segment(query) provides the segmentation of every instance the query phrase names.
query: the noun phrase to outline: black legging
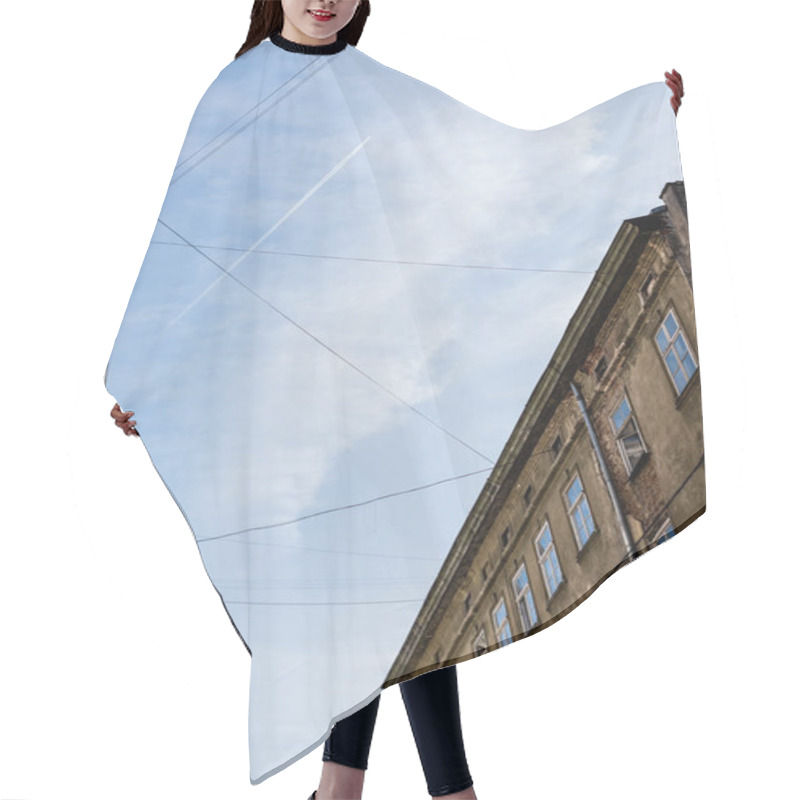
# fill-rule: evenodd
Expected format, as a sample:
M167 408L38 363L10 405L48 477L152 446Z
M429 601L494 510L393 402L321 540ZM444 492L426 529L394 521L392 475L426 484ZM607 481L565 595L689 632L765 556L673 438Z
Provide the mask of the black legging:
M437 669L400 683L400 688L419 754L430 795L436 797L467 789L473 785L466 759L461 728L456 667L452 665L445 668ZM380 698L379 694L373 701L353 714L337 722L325 743L322 759L364 770L366 769Z

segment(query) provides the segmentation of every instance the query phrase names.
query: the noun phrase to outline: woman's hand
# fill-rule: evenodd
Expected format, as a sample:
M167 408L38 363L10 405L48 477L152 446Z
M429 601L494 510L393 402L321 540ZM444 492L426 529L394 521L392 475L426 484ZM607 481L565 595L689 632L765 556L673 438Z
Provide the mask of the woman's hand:
M124 431L127 436L131 435L140 436L135 427L138 421L132 419L134 411L122 412L121 407L116 402L110 413L114 419L116 425Z
M670 72L665 72L666 80L665 82L674 93L670 101L675 114L677 115L681 103L681 99L684 95L683 83L682 76L674 69Z

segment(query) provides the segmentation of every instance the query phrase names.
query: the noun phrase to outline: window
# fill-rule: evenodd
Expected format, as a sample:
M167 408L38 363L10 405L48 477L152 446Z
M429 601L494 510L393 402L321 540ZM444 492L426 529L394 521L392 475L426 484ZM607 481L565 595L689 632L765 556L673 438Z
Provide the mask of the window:
M489 564L490 563L486 562L483 567L482 570L482 576L484 583L488 581L489 573Z
M655 278L652 272L648 272L648 273L640 285L639 294L642 305L644 305L652 293L654 288Z
M487 651L488 647L486 635L485 630L482 628L480 632L473 642L473 650L476 655L481 655L482 653Z
M505 548L508 544L510 536L510 527L506 527L501 536L502 548Z
M580 549L585 545L589 538L595 530L595 526L586 495L585 495L579 475L577 473L567 489L565 494L568 514Z
M533 628L538 621L538 617L535 607L532 592L524 563L514 576L513 583L515 598L524 630L529 630Z
M594 372L595 378L598 382L601 381L606 372L607 368L607 360L605 356L602 356L595 367Z
M622 399L611 417L612 426L617 439L617 443L628 473L630 475L646 451L637 422L632 413L628 397L624 394Z
M556 459L562 447L562 441L560 435L557 435L553 441L551 446L553 458L554 461Z
M465 613L468 613L470 609L471 605L471 593L468 593L464 601L464 609Z
M697 363L688 348L685 338L674 313L671 309L658 330L655 337L660 352L678 394L682 393L692 375L697 371Z
M505 601L501 600L495 608L493 614L493 620L497 641L503 646L512 642L511 626L508 617Z
M656 535L656 543L661 544L675 535L675 531L671 521L667 519L667 521L658 532Z
M530 505L532 498L533 488L532 490L532 485L528 485L524 493L524 502L526 506Z
M563 580L563 576L558 559L549 525L547 522L536 538L535 544L537 556L549 598L552 596Z

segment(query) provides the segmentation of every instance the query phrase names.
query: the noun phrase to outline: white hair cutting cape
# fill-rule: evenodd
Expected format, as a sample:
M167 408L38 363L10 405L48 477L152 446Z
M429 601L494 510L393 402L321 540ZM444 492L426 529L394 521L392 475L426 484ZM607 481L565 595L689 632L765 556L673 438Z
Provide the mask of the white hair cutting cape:
M225 67L203 96L194 114L108 365L105 385L124 408L134 410L149 455L196 537L203 564L252 660L250 703L251 782L261 782L320 745L336 721L363 707L389 685L496 649L558 620L615 570L686 524L705 509L700 493L670 511L669 523L655 539L636 503L645 494L658 497L695 467L694 454L658 431L666 413L683 414L698 371L694 319L680 304L676 262L688 267L688 245L661 194L683 186L669 89L661 82L634 89L554 127L533 132L506 126L344 44L306 48L273 36ZM653 301L652 316L617 340L627 314L642 314ZM628 393L607 415L596 405L615 393L617 384ZM603 389L603 369L620 381ZM703 443L696 420L692 442Z

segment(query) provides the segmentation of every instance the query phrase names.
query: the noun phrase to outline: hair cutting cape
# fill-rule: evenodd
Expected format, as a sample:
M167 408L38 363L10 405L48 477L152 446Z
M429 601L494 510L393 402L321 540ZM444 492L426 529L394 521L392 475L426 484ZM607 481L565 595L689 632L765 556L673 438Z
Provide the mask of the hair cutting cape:
M698 360L683 187L669 88L660 82L634 89L552 128L529 132L497 122L417 80L383 66L353 47L294 48L273 36L224 68L197 106L110 359L105 385L124 408L134 410L143 443L195 535L205 568L252 660L249 721L252 783L262 782L323 743L335 722L364 706L390 685L520 640L563 617L615 570L679 531L705 510Z

